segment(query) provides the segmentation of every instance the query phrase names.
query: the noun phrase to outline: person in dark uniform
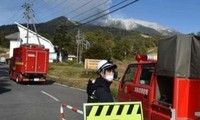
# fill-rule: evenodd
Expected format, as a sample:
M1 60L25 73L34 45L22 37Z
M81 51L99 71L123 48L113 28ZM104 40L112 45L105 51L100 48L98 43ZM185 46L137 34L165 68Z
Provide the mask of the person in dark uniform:
M97 65L97 72L99 75L99 77L94 80L93 81L89 80L87 88L88 98L88 103L95 102L114 102L113 98L111 94L110 86L113 80L117 77L116 74L115 70L117 67L117 65L113 64L113 63L106 60L101 60Z

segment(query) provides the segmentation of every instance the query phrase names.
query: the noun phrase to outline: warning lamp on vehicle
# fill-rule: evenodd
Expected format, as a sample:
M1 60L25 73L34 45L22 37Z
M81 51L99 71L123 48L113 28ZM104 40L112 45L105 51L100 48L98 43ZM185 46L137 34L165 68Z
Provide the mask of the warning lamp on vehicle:
M137 54L135 57L135 58L138 62L142 61L146 61L147 59L147 55L143 55Z
M153 61L157 60L157 54L153 53L154 54L143 55L137 54L135 58L138 62L150 60L155 60Z

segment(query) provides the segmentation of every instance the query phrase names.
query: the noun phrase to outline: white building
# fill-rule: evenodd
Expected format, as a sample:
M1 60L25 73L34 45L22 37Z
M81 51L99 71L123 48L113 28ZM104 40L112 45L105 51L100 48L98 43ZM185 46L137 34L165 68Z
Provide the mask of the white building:
M10 40L10 48L9 57L11 58L13 55L13 49L18 47L22 44L29 43L32 44L39 44L39 42L40 41L40 43L42 46L43 44L45 48L49 49L49 54L50 52L49 59L51 63L52 61L57 59L57 54L55 52L54 46L51 42L51 41L38 34L38 37L38 39L37 36L36 33L30 30L29 31L29 35L28 42L27 41L27 28L23 26L18 23L15 22L15 23L17 26L19 30L20 31L6 36L5 37L5 38ZM39 40L38 42L38 40L39 37Z

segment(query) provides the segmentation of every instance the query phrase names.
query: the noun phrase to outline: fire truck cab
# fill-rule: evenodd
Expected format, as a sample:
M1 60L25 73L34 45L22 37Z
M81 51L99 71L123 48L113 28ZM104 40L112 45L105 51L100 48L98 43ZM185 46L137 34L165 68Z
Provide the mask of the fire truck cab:
M184 35L178 35L171 37L160 40L158 46L158 60L152 59L152 55L136 55L137 62L129 64L119 84L117 100L122 102L123 101L141 101L143 109L144 116L144 120L200 120L200 62L196 62L200 60L200 54L198 53L200 49L200 39L194 36ZM187 48L184 46L190 44Z

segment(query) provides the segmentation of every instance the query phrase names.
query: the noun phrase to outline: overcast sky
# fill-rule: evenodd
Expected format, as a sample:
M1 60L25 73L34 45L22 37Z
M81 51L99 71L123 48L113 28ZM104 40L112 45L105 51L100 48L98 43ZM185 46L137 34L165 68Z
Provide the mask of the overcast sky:
M38 23L43 22L50 20L59 16L65 16L73 20L79 21L84 23L94 18L102 15L114 10L131 2L135 0L1 0L0 5L0 25L13 24L16 20L16 22L23 23L27 21L24 17L23 13L25 10L21 6L26 2L32 3L33 5L32 7L34 11L35 16L34 20ZM114 18L120 18L127 19L131 18L138 19L151 22L155 22L167 27L172 28L180 32L185 34L194 32L195 33L200 31L200 0L140 0L137 2L132 4L109 15L104 17L104 19L109 17ZM107 9L119 3L125 1L125 2L111 9ZM90 18L88 17L95 14L99 12L98 16L94 16Z

